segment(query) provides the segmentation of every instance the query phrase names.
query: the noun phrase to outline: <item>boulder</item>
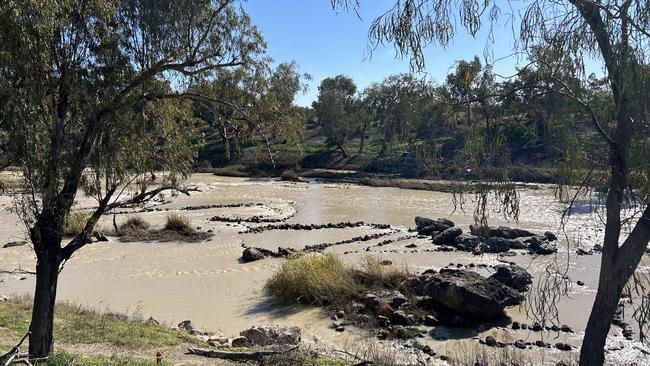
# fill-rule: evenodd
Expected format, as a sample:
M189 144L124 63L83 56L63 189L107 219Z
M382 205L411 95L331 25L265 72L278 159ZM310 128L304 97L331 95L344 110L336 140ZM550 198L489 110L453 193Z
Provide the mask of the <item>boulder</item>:
M545 231L543 235L547 238L548 241L554 241L558 240L557 236L553 233L549 231Z
M473 251L480 242L480 238L474 235L465 233L458 236L454 239L454 246L460 250L467 251Z
M418 234L423 235L431 235L435 232L441 232L455 225L453 222L447 219L440 219L434 220L427 218L419 217L419 216L415 218L416 225Z
M440 232L439 227L435 225L432 225L421 228L418 228L417 231L419 235L427 236L435 234L439 232Z
M522 240L518 238L519 239L505 239L510 249L527 249L529 245Z
M297 327L289 327L289 328L273 326L261 326L257 327L252 327L240 332L240 336L248 339L251 345L256 346L281 345L296 345L300 343L301 337L301 330Z
M487 242L481 245L481 250L485 253L500 253L509 251L510 247L506 239L499 237L491 237Z
M239 347L244 348L252 347L251 346L251 342L245 337L241 336L239 337L233 338L231 341L231 346L239 348Z
M430 281L425 284L424 293L434 301L449 310L463 317L478 320L489 320L502 314L505 307L521 303L522 297L517 291L493 278L486 278L473 271L449 269L443 269L438 273L432 275Z
M513 239L521 237L535 236L535 234L527 230L516 228L512 228L504 226L499 226L495 227L489 226L484 226L470 225L470 232L475 235L479 236L488 237L499 237L507 239Z
M265 255L259 250L255 248L245 248L242 254L242 260L245 262L250 262L260 260L265 258Z
M431 225L432 225L434 220L431 219L418 216L415 217L415 222L417 229L419 229L427 227Z
M179 323L178 326L177 326L179 330L187 332L190 332L195 329L192 324L190 320L184 320Z
M496 271L490 278L493 278L504 284L517 290L518 291L523 292L528 290L528 285L532 284L532 276L523 268L514 264L508 265L498 265L495 267Z
M449 228L434 236L433 239L433 243L441 245L445 244L449 244L453 242L455 238L459 236L463 233L462 229L455 227L449 227Z

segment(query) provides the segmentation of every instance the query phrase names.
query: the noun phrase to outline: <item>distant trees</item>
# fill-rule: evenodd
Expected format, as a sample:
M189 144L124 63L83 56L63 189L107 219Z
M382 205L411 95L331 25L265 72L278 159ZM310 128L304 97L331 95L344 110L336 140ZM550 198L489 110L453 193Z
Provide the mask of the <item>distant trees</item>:
M347 157L350 155L346 145L348 141L357 130L359 123L358 115L359 109L359 102L356 96L357 88L353 80L343 75L339 75L334 77L324 79L320 84L318 98L313 104L317 121L322 127L328 143L339 149L343 156Z
M93 229L102 214L116 207L143 202L166 190L188 191L180 182L190 173L197 147L201 142L192 103L227 106L233 110L231 117L252 120L236 103L249 100L226 94L222 97L207 95L188 87L200 80L209 80L235 67L254 64L264 50L262 38L236 0L166 2L142 0L108 1L101 0L77 1L22 1L0 0L0 133L5 143L3 150L15 165L22 169L25 193L19 206L36 255L36 284L30 331L29 354L36 359L48 356L53 348L53 319L59 273L66 261L91 240ZM96 206L80 233L64 243L63 228L65 219L70 212L80 188L96 199ZM286 95L276 90L271 105L286 103ZM284 81L285 70L276 78Z

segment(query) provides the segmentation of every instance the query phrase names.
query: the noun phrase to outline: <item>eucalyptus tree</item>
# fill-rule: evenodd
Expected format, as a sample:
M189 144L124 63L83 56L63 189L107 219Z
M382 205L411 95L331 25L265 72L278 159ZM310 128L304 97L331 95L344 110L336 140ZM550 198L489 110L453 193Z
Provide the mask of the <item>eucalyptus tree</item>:
M276 142L292 142L299 138L302 130L302 115L293 102L296 96L307 89L306 81L311 77L307 74L300 74L296 62L279 63L274 70L270 65L271 60L264 58L256 62L255 67L248 65L226 70L219 70L213 79L199 81L192 89L215 100L229 100L228 104L208 103L200 99L194 103L195 112L198 117L207 122L211 129L216 130L221 138L227 160L233 159L233 147L236 154L240 154L242 145L248 143L267 148L267 157L272 158L274 154L270 146Z
M352 137L357 130L359 123L359 117L357 112L360 110L358 97L356 97L357 87L352 79L343 75L327 78L322 81L319 87L319 94L317 100L313 102L313 107L315 111L318 122L322 127L326 136L328 143L338 148L345 157L349 156L346 146L347 141Z
M398 74L389 76L381 82L375 83L368 87L364 93L365 97L365 103L374 113L375 118L383 134L382 146L379 154L384 155L395 142L405 142L408 146L409 140L413 139L413 132L416 131L421 121L422 112L428 98L429 86L427 82L416 78L411 74Z
M189 173L198 140L190 101L232 105L230 101L211 98L184 89L196 79L213 77L218 70L249 64L264 48L262 38L236 0L197 0L175 1L131 0L60 0L0 0L0 90L9 91L3 95L0 128L8 141L7 152L13 161L23 172L25 190L23 212L37 259L36 278L29 350L31 356L37 358L49 356L53 346L53 319L58 277L64 263L89 241L94 227L102 214L116 207L145 201L165 190L171 189L189 192L179 182ZM81 188L97 199L97 205L81 233L65 243L63 236L63 225ZM165 171L153 186L150 172Z
M581 347L580 365L595 365L603 363L605 342L617 304L624 288L635 272L650 240L650 175L648 129L649 112L648 99L648 60L650 53L650 2L643 0L573 0L477 1L397 0L393 6L372 22L369 32L370 47L386 44L393 44L401 55L409 57L414 68L420 69L425 67L424 47L431 44L447 46L458 31L465 31L471 36L477 36L480 30L487 27L490 41L494 41L495 27L499 27L498 22L505 20L514 25L511 29L518 50L528 54L535 46L553 49L562 60L573 63L579 72L576 76L584 77L584 59L593 58L602 65L607 80L609 97L614 107L611 113L600 113L590 100L559 78L553 70L544 76L558 83L558 88L551 91L568 96L579 106L603 148L607 151L607 156L581 159L583 164L591 164L581 181L586 182L595 168L607 171L601 183L608 187L605 202L605 230L598 288ZM623 206L629 200L637 203L638 213L634 218L624 217ZM363 2L359 0L331 0L333 7L357 7ZM623 223L635 222L629 232L623 232ZM534 85L537 90L546 90L546 85Z

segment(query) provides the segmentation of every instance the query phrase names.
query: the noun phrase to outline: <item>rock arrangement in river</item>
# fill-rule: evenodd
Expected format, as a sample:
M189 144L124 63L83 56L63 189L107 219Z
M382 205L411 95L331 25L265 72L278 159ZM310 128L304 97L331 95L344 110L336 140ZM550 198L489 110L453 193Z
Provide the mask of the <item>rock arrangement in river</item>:
M431 236L433 243L439 245L453 247L461 251L473 252L477 254L484 253L500 253L507 252L512 249L519 250L528 250L530 254L547 255L558 251L554 243L558 239L552 232L546 232L541 235L523 229L500 226L483 226L469 225L469 233L464 233L462 229L456 226L454 222L444 218L434 219L417 216L415 218L416 229L419 235Z

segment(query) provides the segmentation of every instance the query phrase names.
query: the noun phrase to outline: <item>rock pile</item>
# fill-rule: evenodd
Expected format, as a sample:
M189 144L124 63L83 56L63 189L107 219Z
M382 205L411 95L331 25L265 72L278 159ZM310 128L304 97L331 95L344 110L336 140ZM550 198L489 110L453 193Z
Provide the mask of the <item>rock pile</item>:
M454 222L443 218L433 219L417 216L415 218L416 229L419 235L430 235L434 244L453 247L458 250L478 253L500 253L507 252L512 249L525 250L532 254L545 255L555 253L557 249L553 242L557 241L557 237L553 233L549 232L539 235L527 230L502 226L480 226L470 225L468 233L464 233L462 229L456 226Z

